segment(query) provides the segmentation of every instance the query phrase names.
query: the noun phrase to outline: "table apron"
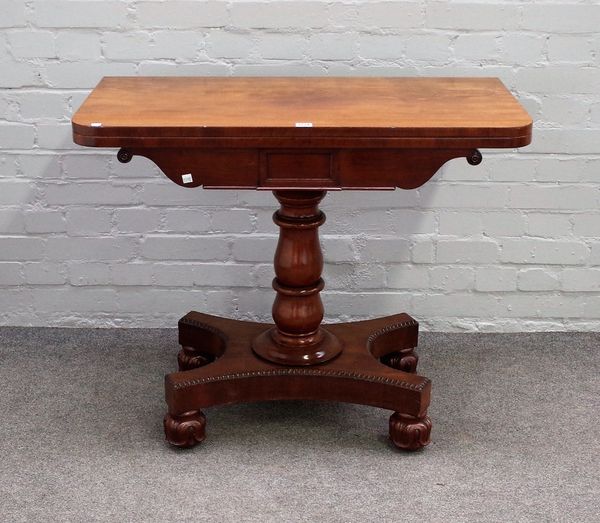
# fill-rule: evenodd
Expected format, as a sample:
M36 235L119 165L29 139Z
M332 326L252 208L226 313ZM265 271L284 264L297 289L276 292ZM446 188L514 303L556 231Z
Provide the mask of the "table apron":
M200 187L218 189L253 189L274 190L297 189L331 190L352 189L374 190L413 189L425 184L447 161L464 156L473 166L481 161L481 155L476 149L462 148L443 148L427 149L417 148L383 149L310 148L304 149L280 148L199 149L162 147L158 148L122 148L118 158L125 163L134 155L143 156L153 161L173 183L187 188Z

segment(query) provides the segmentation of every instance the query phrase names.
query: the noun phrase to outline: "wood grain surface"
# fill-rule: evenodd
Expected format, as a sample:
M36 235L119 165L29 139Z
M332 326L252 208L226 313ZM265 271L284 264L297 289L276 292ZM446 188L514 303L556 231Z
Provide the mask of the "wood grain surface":
M160 145L160 139L169 139L168 145L195 146L191 138L319 138L417 138L482 139L482 145L492 147L516 147L530 143L532 119L497 78L370 78L298 77L105 77L73 117L74 141L83 145L94 146L124 146L123 139L146 139L148 147ZM310 122L312 127L296 126Z

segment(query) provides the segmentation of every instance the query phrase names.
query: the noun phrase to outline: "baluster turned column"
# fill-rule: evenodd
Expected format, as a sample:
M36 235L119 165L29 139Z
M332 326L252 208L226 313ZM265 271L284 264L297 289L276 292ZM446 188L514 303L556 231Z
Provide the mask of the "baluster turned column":
M288 365L314 365L330 360L341 352L341 345L337 338L320 326L324 312L323 305L319 294L324 285L321 275L323 267L323 259L317 228L325 222L325 214L317 208L327 191L273 191L281 205L280 210L276 211L273 217L274 221L280 228L279 240L275 255L274 265L276 277L273 281L273 287L277 293L272 310L275 326L258 336L253 343L253 351L263 358L273 362Z

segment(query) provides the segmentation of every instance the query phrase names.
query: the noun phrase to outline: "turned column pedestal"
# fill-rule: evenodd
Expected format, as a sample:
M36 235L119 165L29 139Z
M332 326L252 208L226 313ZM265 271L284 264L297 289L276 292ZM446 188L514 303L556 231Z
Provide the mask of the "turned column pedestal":
M280 235L274 261L275 277L273 287L277 294L272 309L272 314L275 326L258 336L252 343L252 348L256 354L271 362L287 365L313 365L325 362L337 356L342 348L338 339L320 325L324 314L323 305L319 294L325 285L321 276L323 265L323 258L317 230L325 221L325 214L318 210L318 204L325 195L325 191L275 191L274 194L282 206L273 216L274 221L280 228Z

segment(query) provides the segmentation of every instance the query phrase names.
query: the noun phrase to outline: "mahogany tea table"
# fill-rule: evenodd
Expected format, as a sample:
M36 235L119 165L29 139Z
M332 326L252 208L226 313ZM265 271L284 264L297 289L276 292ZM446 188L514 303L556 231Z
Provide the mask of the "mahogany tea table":
M481 163L479 148L515 148L531 143L531 118L497 78L298 78L106 77L99 83L72 119L74 141L83 146L120 148L117 159L127 163L135 154L151 159L174 183L187 188L271 190L281 206L272 217L281 230L275 254L273 324L238 321L192 311L179 320L179 371L165 376L167 411L164 421L166 439L175 446L192 447L205 438L205 407L263 400L329 400L369 405L391 410L389 431L392 442L401 449L414 450L429 444L432 423L427 415L431 385L429 379L416 374L418 323L406 313L351 323L321 325L324 313L321 300L323 259L317 230L326 220L318 205L328 191L414 189L427 182L446 161L463 156L472 166Z

